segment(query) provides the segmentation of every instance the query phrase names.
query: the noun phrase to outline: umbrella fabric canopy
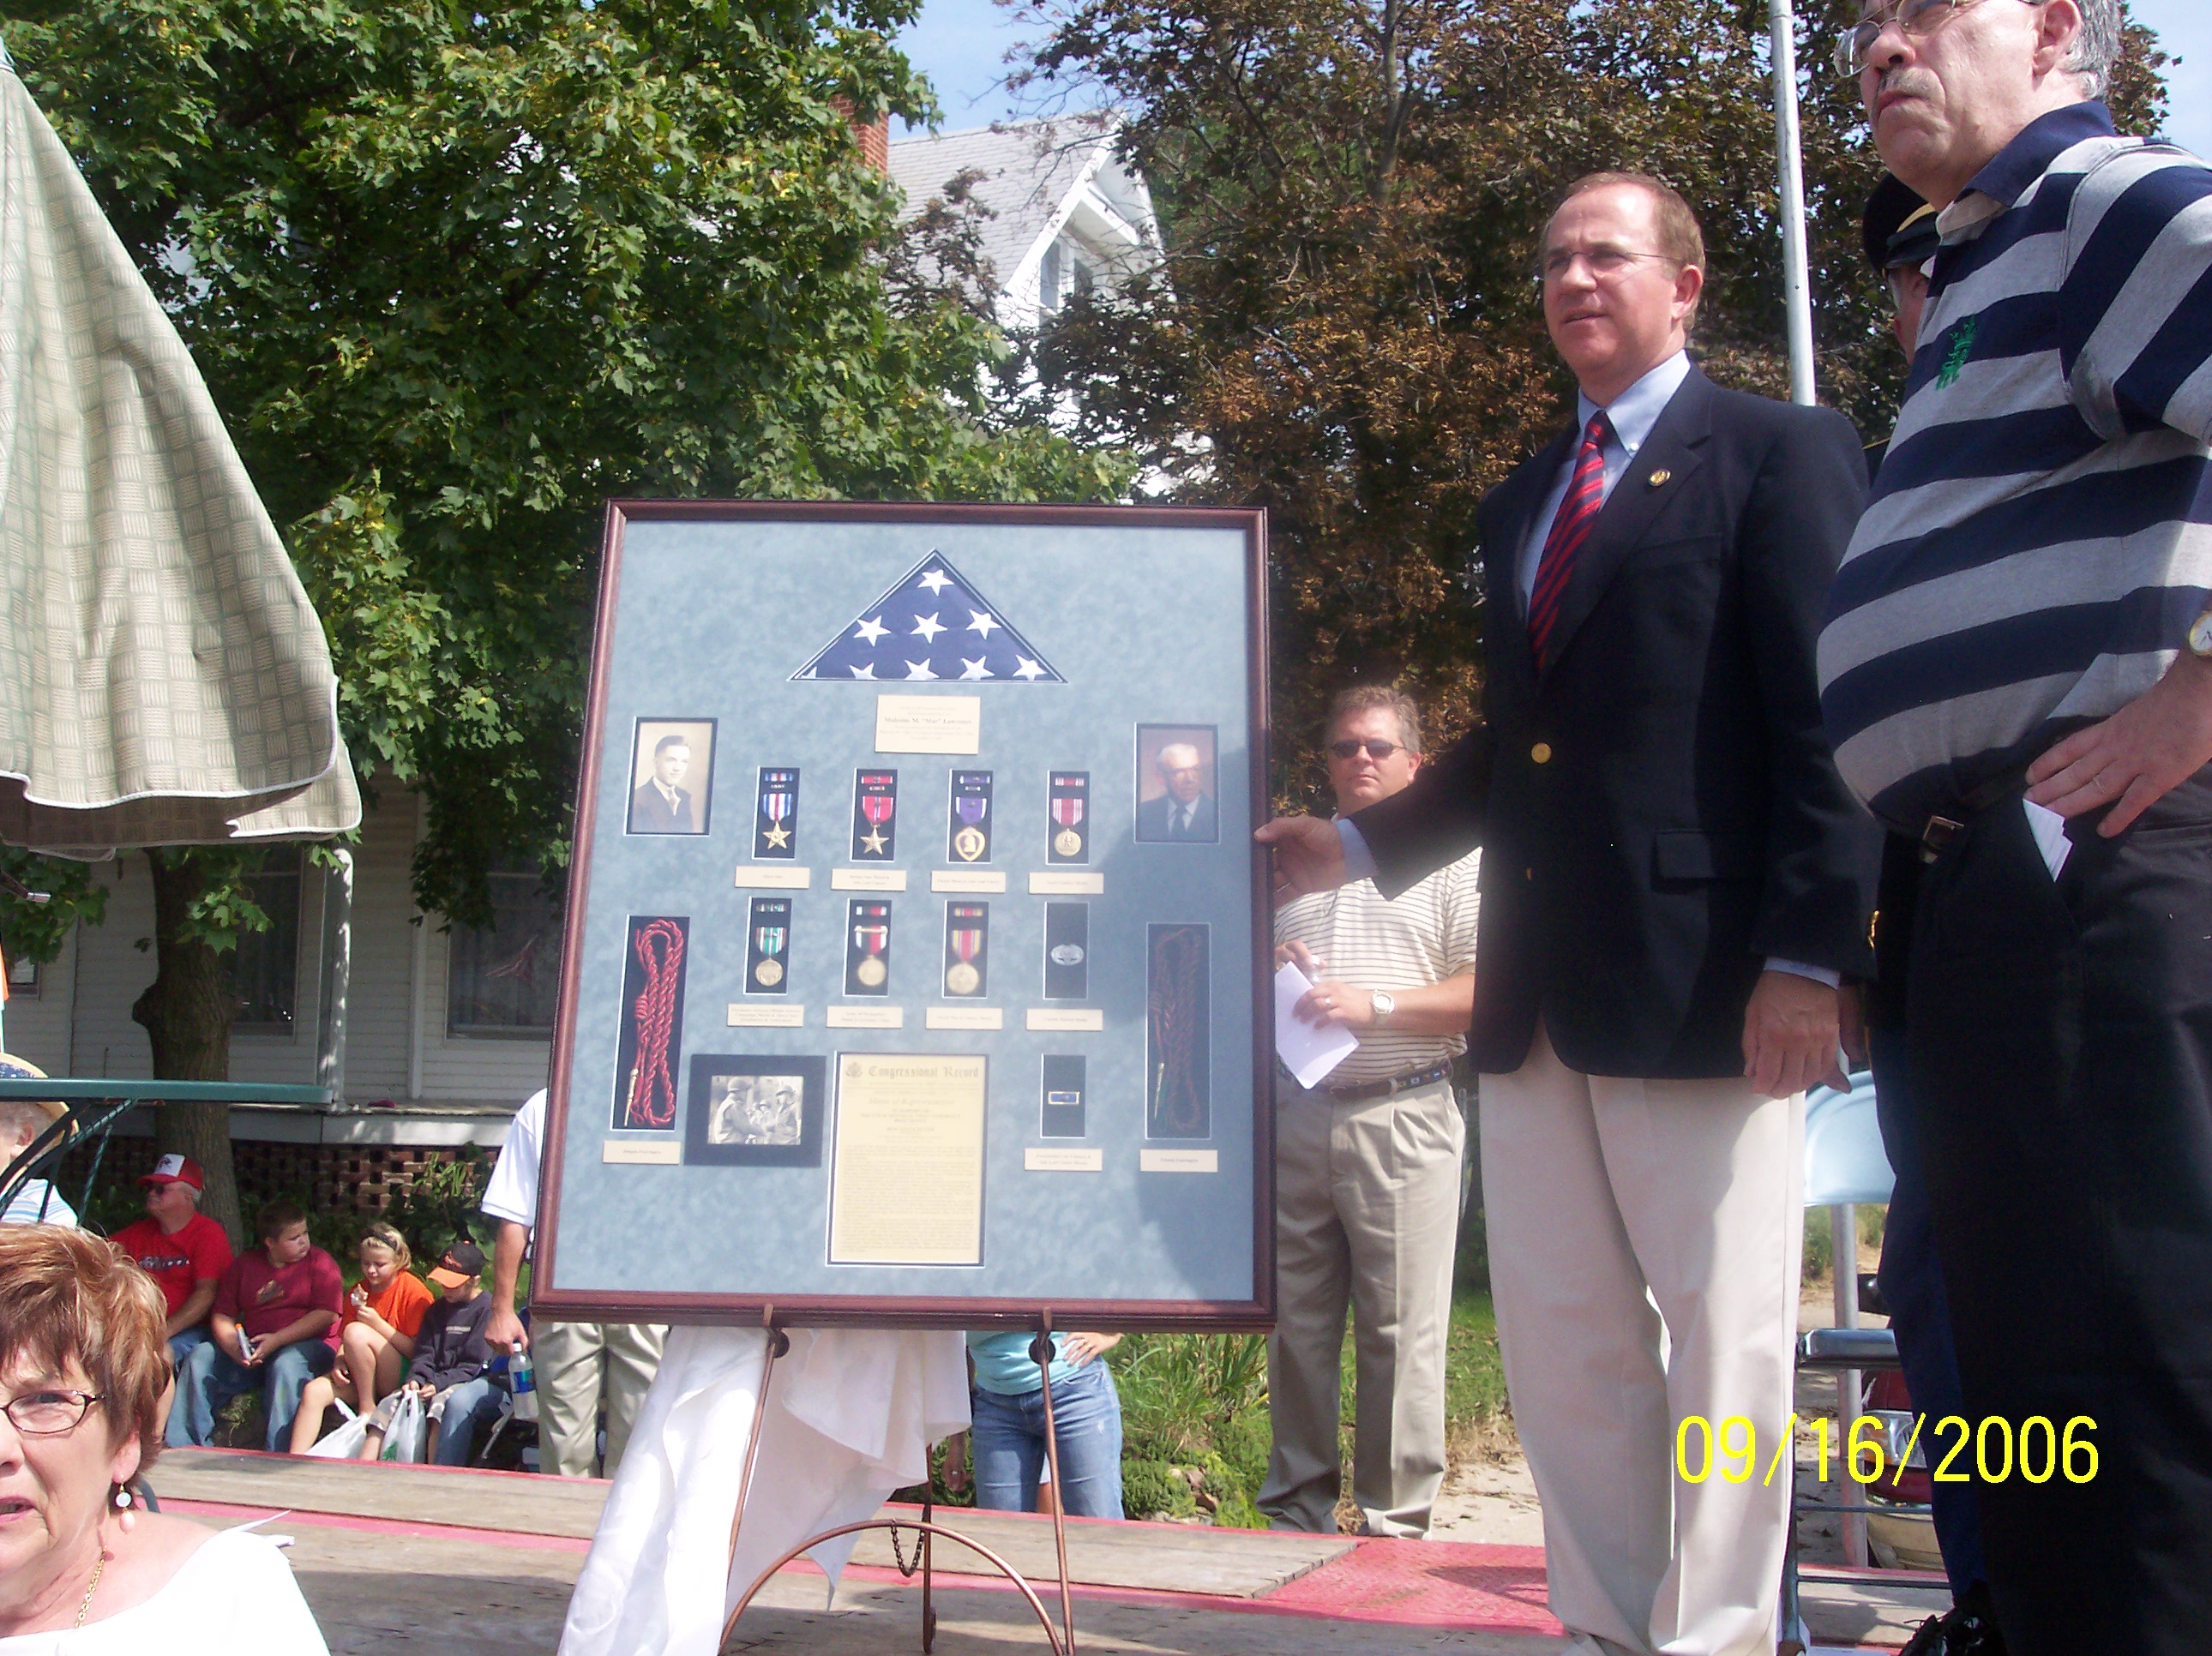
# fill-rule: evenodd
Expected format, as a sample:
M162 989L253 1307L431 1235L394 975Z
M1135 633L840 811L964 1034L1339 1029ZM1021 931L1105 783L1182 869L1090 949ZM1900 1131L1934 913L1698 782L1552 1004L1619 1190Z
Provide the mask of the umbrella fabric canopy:
M0 47L0 840L69 854L95 855L114 846L324 836L356 826L362 810L337 721L337 684L323 629L187 350Z

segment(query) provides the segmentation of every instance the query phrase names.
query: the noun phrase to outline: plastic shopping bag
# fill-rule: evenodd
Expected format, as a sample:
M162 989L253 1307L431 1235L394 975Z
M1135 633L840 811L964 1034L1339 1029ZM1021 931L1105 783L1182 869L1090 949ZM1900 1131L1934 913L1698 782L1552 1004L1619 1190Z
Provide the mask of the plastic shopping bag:
M309 1457L333 1459L356 1459L364 1445L369 1422L368 1416L356 1413L341 1401L337 1405L346 1416L343 1424L313 1444L306 1453Z
M402 1395L387 1430L380 1459L388 1461L412 1464L422 1461L428 1424L421 1397L410 1389Z

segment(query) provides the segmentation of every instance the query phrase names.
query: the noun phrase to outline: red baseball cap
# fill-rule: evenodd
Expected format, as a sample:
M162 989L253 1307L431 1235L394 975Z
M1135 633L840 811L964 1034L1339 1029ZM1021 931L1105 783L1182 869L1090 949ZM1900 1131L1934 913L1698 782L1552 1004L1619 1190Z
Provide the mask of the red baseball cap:
M184 1183L198 1192L204 1192L205 1182L204 1172L195 1160L178 1154L167 1154L159 1158L152 1171L141 1178L140 1184L148 1186L176 1183Z

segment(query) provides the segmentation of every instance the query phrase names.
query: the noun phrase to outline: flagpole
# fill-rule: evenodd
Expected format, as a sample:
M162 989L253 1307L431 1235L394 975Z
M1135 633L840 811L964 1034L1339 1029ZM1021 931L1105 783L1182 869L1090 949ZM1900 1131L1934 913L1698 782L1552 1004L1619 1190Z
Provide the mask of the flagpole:
M1816 403L1807 236L1791 0L1769 0L1779 168L1779 191L1784 260L1785 304L1790 367L1791 401L1807 406Z

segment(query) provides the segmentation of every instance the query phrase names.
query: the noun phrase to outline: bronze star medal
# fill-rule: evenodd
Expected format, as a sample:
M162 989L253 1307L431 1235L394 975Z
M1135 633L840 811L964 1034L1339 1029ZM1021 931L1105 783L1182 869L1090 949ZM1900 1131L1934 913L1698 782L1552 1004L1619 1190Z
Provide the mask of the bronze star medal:
M872 825L869 833L862 837L860 844L871 855L881 855L884 852L886 842L878 826Z

